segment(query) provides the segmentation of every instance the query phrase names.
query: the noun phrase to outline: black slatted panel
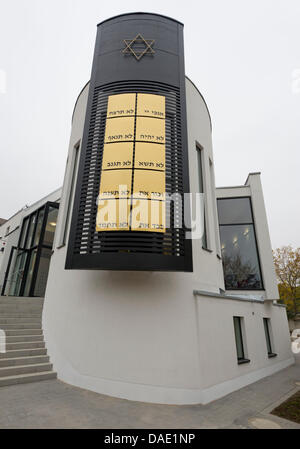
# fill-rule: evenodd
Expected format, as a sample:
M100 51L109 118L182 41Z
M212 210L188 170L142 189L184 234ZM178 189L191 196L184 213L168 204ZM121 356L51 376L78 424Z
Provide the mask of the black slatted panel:
M174 222L183 223L184 210L176 201L166 202L166 219L170 221L170 227L163 233L136 231L114 231L96 232L97 199L99 192L100 181L108 96L113 94L134 92L135 93L150 93L164 95L166 99L166 192L171 195L177 192L183 195L183 164L180 103L180 92L178 88L161 83L153 82L135 82L127 81L107 84L95 88L89 126L89 130L80 195L79 210L77 224L75 231L75 243L73 249L73 255L86 255L110 253L150 253L164 256L185 256L185 233L183 228L174 228Z

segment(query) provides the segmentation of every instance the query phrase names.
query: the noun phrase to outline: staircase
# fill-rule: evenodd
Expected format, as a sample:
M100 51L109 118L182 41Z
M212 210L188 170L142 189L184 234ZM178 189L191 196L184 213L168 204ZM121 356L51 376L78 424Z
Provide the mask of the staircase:
M57 378L57 374L52 369L52 365L49 360L45 346L41 322L42 318L43 298L32 298L8 297L0 296L0 329L4 330L6 335L6 353L0 353L0 386L6 386L15 384L26 383Z

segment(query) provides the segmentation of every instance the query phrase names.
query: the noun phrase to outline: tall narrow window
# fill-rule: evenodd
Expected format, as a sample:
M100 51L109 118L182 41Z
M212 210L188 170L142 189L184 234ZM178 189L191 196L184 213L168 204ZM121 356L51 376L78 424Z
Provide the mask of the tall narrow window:
M220 231L220 236L222 257L225 285L226 290L262 290L263 286L258 251L256 241L254 222L252 212L251 201L249 197L238 197L236 198L223 198L217 200Z
M245 356L244 344L243 340L242 323L242 318L240 317L235 316L234 318L233 316L234 327L236 346L237 356L237 360L239 364L246 363L250 361Z
M203 154L203 150L197 146L196 148L197 152L198 169L199 189L199 193L201 193L205 196L204 183L203 160L202 159ZM205 204L205 200L204 203L204 208L203 212L204 216L203 218L203 222L204 230L203 228L202 246L204 249L208 249L207 238L206 216Z
M59 241L57 247L65 246L67 237L67 232L69 225L70 219L71 205L73 204L75 187L75 182L77 175L79 159L79 154L80 142L74 146L71 162L70 173L71 171L71 176L69 177L68 184L65 190L66 190L65 202L66 204L64 215L61 220L61 233Z
M215 246L216 252L218 256L221 256L220 245L220 238L218 230L217 209L216 199L215 188L215 183L214 168L213 163L211 159L209 159L210 175L210 180L211 190L213 205L214 228L215 234Z
M268 318L263 318L264 329L265 333L266 342L268 355L269 357L273 357L277 355L272 351L272 345L270 331L270 319Z

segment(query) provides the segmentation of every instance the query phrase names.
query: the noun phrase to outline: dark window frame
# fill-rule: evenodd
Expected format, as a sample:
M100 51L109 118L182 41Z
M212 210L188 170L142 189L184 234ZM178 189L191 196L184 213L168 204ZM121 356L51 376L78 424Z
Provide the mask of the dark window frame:
M12 252L14 248L24 251L28 254L24 268L24 273L26 273L22 280L19 295L20 297L24 295L25 288L27 279L31 256L37 250L32 277L30 283L29 292L28 296L30 297L34 296L35 286L42 252L43 248L52 250L53 245L43 243L44 236L48 218L48 215L50 208L59 209L59 203L48 201L37 209L23 218L17 247L12 248L5 276L5 280L2 289L2 295L4 294L12 257ZM41 228L40 236L37 244L34 244L35 235L39 214L42 209L44 209L44 213ZM34 230L30 240L30 244L29 248L26 248L29 234L30 222L34 215L36 215L36 221L34 225ZM21 249L20 245L23 231L26 220L29 220L23 247Z
M243 336L242 321L243 317L239 316L233 316L234 333L235 337L237 360L238 364L242 364L249 363L251 359L246 358L245 355L244 334ZM242 357L238 357L238 344L235 323L237 320L240 339L240 343L242 351Z
M270 331L270 318L266 317L263 317L263 323L265 336L267 348L267 353L269 358L272 358L277 356L277 354L273 352L273 346Z
M79 164L81 147L81 139L73 147L73 151L71 163L71 178L70 182L68 186L67 203L66 212L65 210L64 215L61 221L62 227L60 233L60 237L58 243L57 250L65 246L67 242L68 238L68 230L70 230L72 214L72 208L75 200L76 182L79 168Z
M248 199L249 200L251 216L252 220L251 222L247 221L230 223L220 223L219 216L219 210L218 213L218 219L219 225L225 226L228 225L234 225L243 224L254 223L254 217L252 203L251 196L243 195L244 196L225 197L217 198L217 204L218 202L218 201L227 200L246 199Z
M205 180L203 158L204 150L202 146L196 142L197 162L197 166L199 193L202 193L204 197L204 218L203 216L204 224L204 230L202 238L202 249L211 252L211 251L208 244L208 236L206 220L207 213L206 208L206 192L204 180ZM200 176L200 172L201 174L201 179Z
M225 285L226 290L241 291L239 290L252 291L265 291L263 273L261 267L261 261L260 254L258 246L256 232L256 228L254 216L251 196L243 195L245 196L241 196L227 197L217 198L217 204L218 206L218 201L222 200L231 199L248 198L249 200L251 210L252 222L237 223L229 224L220 224L219 222L219 231L222 226L232 226L230 227L239 226L247 226L252 225L253 227L253 231L254 239L256 250L258 262L258 266L261 282L261 288L232 288L234 287L228 288L227 289ZM223 273L224 275L224 282L225 280L225 273Z

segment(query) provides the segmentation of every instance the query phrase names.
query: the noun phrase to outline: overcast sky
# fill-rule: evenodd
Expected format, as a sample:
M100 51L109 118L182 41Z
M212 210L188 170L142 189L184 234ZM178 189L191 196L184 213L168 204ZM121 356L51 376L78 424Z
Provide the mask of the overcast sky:
M7 218L23 206L34 202L62 185L67 153L73 107L78 94L90 75L97 23L117 14L140 11L159 13L170 16L185 24L185 55L186 73L204 95L212 116L214 155L217 186L243 185L249 172L261 171L266 205L273 247L289 244L300 246L300 60L300 0L205 0L176 2L172 0L131 1L71 0L0 0L0 137L1 159L0 217Z

